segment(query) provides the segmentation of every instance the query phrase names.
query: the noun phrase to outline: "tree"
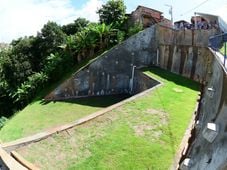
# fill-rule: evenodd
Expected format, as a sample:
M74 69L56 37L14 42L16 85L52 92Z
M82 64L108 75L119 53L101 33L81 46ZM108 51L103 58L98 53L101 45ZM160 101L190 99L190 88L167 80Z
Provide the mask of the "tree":
M36 56L39 57L40 57L40 64L42 69L45 64L45 62L44 62L47 56L48 57L51 53L55 53L58 52L60 48L58 47L61 45L65 42L66 36L59 25L57 25L57 23L49 21L47 24L45 24L40 33L38 33L36 41L36 49L35 51L37 52Z
M124 4L123 0L109 0L105 5L101 5L103 6L96 12L99 14L100 22L103 23L107 24L108 25L112 23L115 28L120 28L126 19L126 14L125 16L126 10L126 6Z
M91 26L91 30L92 30L98 35L99 41L99 48L102 50L106 48L107 47L108 47L111 34L113 33L112 25L107 25L104 23L100 24L97 24L92 27Z
M70 23L66 25L63 25L62 28L63 32L67 34L68 35L72 35L80 31L84 28L89 24L89 21L84 18L79 18L75 20L74 23Z

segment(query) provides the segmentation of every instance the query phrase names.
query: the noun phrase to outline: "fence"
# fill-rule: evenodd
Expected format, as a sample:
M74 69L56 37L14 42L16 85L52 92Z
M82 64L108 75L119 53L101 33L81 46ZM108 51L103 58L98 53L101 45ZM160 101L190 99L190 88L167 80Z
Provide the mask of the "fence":
M224 34L214 35L216 36L211 36L209 39L209 48L210 46L213 50L218 51L221 49L222 49L222 54L224 54L224 65L225 67L226 59L226 55L227 51L226 47L227 37L227 33L222 33Z

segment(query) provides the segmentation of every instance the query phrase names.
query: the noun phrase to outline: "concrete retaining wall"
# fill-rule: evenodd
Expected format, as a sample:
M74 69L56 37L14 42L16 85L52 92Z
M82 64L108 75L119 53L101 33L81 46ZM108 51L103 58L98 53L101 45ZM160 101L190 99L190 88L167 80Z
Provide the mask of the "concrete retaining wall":
M126 93L130 93L134 94L140 92L157 84L157 82L148 77L144 76L136 71L133 80L133 88L131 92L131 84L132 78L133 66L140 67L146 66L151 64L156 56L156 42L154 38L155 32L155 26L145 30L130 38L121 44L113 48L107 52L101 55L98 59L75 74L56 89L50 94L45 98L48 100L60 100L70 98L74 98L88 96L109 95Z
M212 58L208 51L205 47L207 46L209 36L214 34L216 30L186 30L176 31L160 25L156 25L145 30L128 39L126 41L103 54L95 61L84 68L75 74L47 96L44 98L47 100L62 100L70 98L76 98L89 96L108 95L127 93L135 94L153 86L157 84L157 82L140 74L136 71L135 77L133 79L133 85L132 84L132 73L133 66L142 67L152 65L160 66L160 67L185 76L199 82L205 82ZM134 86L131 92L131 86ZM205 64L205 67L200 67Z
M213 60L213 55L209 52L208 48L191 46L187 46L183 45L179 46L175 45L160 45L159 48L159 66L162 68L183 76L194 80L201 83L205 83L208 79L212 64Z
M189 152L187 156L191 158L192 163L190 169L197 170L197 169L216 170L222 170L227 169L227 109L227 75L221 64L216 57L212 65L212 73L209 81L205 87L205 92L202 100L199 119L199 123L196 127L196 133L195 140L191 146ZM212 123L216 124L218 128L216 132L211 131L204 135L204 129L207 129L207 123ZM215 134L214 142L210 142L205 138L211 138Z
M156 63L159 67L163 68L175 73L194 80L201 83L205 83L207 81L213 60L213 56L208 49L208 41L210 36L216 33L216 29L208 30L175 30L171 29L161 26L157 26L156 31L156 38L158 45L158 51L159 55Z

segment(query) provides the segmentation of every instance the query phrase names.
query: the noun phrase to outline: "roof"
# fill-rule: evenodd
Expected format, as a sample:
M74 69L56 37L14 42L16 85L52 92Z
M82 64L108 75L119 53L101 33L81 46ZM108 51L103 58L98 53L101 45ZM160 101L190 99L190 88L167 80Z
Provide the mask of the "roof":
M163 12L150 8L143 6L139 5L136 9L136 10L140 8L144 8L150 10L157 12L161 14L163 14Z
M173 23L182 23L180 22L186 23L190 23L184 20L180 20Z

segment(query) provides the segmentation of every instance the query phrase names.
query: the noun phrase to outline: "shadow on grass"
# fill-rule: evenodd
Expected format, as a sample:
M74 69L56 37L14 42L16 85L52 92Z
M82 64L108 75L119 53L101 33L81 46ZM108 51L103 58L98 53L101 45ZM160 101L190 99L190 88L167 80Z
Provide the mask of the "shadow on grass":
M174 74L176 73L171 73L170 71L162 69L158 67L156 67L152 66L154 67L144 68L142 70L143 72L148 71L149 71L159 76L164 79L169 80L167 81L171 81L178 85L186 87L191 89L194 90L198 91L198 90L200 86L200 84L199 83L192 80L188 78L186 78L180 75ZM178 77L181 76L181 78Z
M58 103L67 103L83 105L95 107L107 107L119 102L131 96L127 94L120 94L122 95L117 95L103 96L87 97L85 98L69 99L62 101L50 101L57 104ZM51 102L49 101L42 100L40 103L40 104L45 105Z

